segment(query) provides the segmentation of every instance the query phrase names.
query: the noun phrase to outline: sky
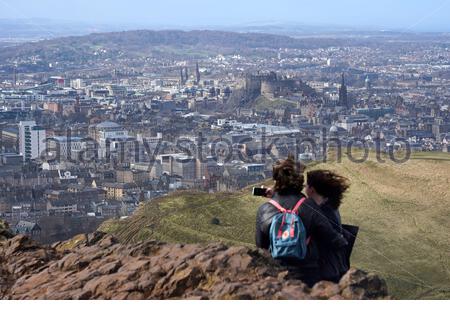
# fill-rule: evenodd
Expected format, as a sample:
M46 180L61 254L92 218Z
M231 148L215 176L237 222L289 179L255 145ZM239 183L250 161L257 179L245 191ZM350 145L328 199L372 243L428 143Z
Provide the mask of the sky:
M346 26L363 29L370 28L409 31L439 31L450 32L450 0L220 0L128 0L124 1L112 0L75 0L71 1L59 0L0 0L0 19L23 19L38 18L67 20L77 22L153 27L164 26L178 26L182 27L199 26L232 26L283 23L319 26Z

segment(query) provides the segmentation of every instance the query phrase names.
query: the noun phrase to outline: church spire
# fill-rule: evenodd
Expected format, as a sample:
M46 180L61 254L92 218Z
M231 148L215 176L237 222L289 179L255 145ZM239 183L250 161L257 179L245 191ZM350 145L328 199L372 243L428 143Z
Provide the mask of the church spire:
M198 85L200 84L201 76L199 69L199 65L197 61L196 66L196 84Z
M185 84L183 69L184 68L180 68L180 84L183 85Z
M345 83L345 77L343 72L342 74L341 85L339 89L339 105L341 106L348 107L348 96L347 87Z

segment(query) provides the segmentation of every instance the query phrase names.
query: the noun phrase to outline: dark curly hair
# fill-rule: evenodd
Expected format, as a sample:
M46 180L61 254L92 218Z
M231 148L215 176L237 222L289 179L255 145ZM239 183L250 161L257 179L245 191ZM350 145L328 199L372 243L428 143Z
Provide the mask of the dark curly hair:
M328 204L335 209L338 209L341 205L344 194L348 189L350 185L348 179L335 173L335 172L327 170L314 170L307 173L307 185L314 188L317 193L324 197L328 199Z
M278 160L273 167L273 178L275 181L274 191L280 194L301 193L304 186L304 174L305 166L299 162L295 161L294 156L290 156L284 160Z

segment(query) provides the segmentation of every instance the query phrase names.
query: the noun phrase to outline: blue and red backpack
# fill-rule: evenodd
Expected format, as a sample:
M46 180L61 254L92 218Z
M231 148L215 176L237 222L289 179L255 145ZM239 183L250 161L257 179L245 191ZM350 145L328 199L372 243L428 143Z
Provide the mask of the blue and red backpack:
M270 229L270 251L273 258L276 259L303 260L306 255L308 246L310 239L306 237L306 229L299 215L299 210L306 198L301 198L292 210L287 210L274 200L268 201L280 211L273 217Z

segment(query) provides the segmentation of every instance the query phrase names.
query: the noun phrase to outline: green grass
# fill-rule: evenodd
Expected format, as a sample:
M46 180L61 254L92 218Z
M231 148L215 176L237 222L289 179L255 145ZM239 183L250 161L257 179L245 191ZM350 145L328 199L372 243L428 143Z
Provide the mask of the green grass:
M288 107L297 107L296 103L291 101L279 98L275 99L269 99L263 96L258 96L253 103L253 107L258 111L273 111L277 109L285 109Z
M132 218L120 221L108 221L102 226L102 230L115 234L122 242L136 242L149 238L171 242L195 243L200 242L205 243L213 241L221 241L229 244L240 245L251 245L254 241L254 234L255 214L258 207L265 200L253 198L249 193L217 193L213 194L194 192L179 192L169 196L149 202L141 206ZM210 222L214 218L218 218L221 224L215 225ZM234 208L242 208L242 210L234 210Z
M392 297L402 299L450 299L450 237L448 232L450 224L450 155L418 153L412 156L411 160L403 164L396 164L389 161L380 165L372 155L369 160L362 164L351 163L344 154L341 163L334 162L314 164L314 168L324 168L334 170L350 179L352 185L342 205L341 212L344 223L359 225L361 229L357 240L352 262L354 266L377 273L386 278ZM204 243L219 241L234 245L254 245L255 216L257 208L266 200L250 196L250 189L237 193L220 193L212 194L193 192L181 192L144 204L133 217L123 221L109 221L102 226L102 230L112 233L125 242L136 242L150 238L169 242ZM211 224L211 218L219 218L220 225Z

